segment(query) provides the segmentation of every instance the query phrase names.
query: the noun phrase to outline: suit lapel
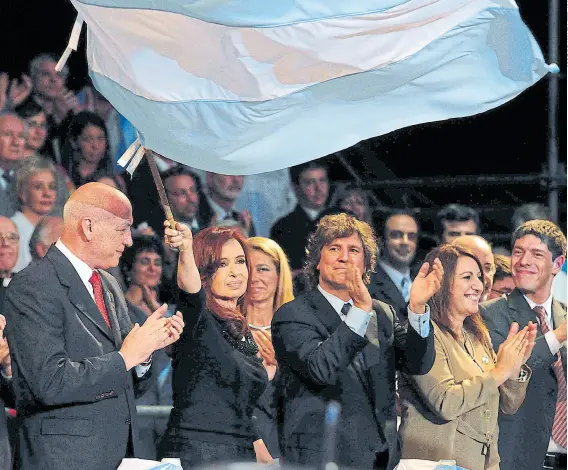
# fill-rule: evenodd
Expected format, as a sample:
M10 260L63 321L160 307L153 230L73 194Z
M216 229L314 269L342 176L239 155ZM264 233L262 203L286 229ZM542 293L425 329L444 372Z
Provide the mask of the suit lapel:
M561 323L565 321L567 317L567 312L565 306L557 300L553 300L552 307L552 313L554 328L558 327ZM567 359L566 354L566 350L567 342L563 342L560 351L565 374L566 376Z
M522 328L528 324L528 321L537 322L537 316L535 312L531 309L528 303L521 292L517 288L507 297L508 307L516 312L513 315L513 321L517 321ZM542 335L542 332L539 325L539 334Z
M377 284L381 292L385 295L385 299L380 299L387 303L396 305L405 304L406 303L399 290L392 280L380 265L377 262L376 269L376 274L374 277Z
M53 265L56 271L62 285L68 287L68 298L72 305L76 308L106 336L111 340L113 340L111 332L97 307L95 302L87 290L77 272L69 260L53 245L46 255Z
M317 288L309 293L309 301L316 316L326 328L329 334L333 333L342 322L341 318Z

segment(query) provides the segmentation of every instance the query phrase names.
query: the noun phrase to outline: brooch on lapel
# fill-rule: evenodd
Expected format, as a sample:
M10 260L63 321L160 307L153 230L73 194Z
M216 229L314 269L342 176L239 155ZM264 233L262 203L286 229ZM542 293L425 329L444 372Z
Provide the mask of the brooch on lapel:
M489 362L489 357L488 359L487 355L483 355L482 358L482 363L484 364L488 364Z

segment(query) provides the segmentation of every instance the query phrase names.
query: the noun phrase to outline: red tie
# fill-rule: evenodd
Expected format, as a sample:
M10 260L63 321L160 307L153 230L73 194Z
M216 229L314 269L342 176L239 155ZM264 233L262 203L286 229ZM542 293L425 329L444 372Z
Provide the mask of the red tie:
M553 369L557 379L558 386L556 407L556 411L552 431L552 437L555 442L565 448L567 447L567 385L562 365L560 353L557 353L557 359L553 365ZM541 330L545 335L550 329L548 324L544 307L535 305L534 310L540 321Z
M99 274L94 270L89 280L93 287L95 300L96 304L104 319L110 330L111 327L108 314L106 308L103 296L102 285L101 279Z

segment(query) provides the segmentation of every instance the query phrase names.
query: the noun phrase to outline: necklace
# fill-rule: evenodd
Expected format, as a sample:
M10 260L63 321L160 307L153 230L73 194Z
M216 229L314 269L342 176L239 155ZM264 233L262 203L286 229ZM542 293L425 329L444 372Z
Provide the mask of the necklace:
M253 329L260 330L269 330L271 329L271 325L253 325L255 324L248 323L248 326Z
M236 349L243 354L247 356L256 356L259 350L250 331L246 330L245 336L238 340L232 336L227 330L223 329L222 331L223 335L232 347Z

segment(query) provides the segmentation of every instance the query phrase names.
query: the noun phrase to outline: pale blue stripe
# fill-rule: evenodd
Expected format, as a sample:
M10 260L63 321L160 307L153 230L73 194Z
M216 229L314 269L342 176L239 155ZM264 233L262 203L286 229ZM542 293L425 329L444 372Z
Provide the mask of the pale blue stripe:
M221 24L228 26L255 27L267 27L291 24L295 23L384 11L399 5L407 3L407 0L330 0L326 1L318 0L169 0L77 0L77 3L104 7L134 9L143 9L165 11L181 14L212 23Z
M94 84L138 130L144 145L163 155L196 168L228 174L251 174L281 169L320 157L348 147L362 140L411 125L473 115L492 109L510 100L544 76L547 68L538 46L516 11L494 9L485 11L455 28L406 60L381 69L330 80L277 99L261 102L222 102L210 101L167 103L151 101L131 93L105 77L92 72Z

